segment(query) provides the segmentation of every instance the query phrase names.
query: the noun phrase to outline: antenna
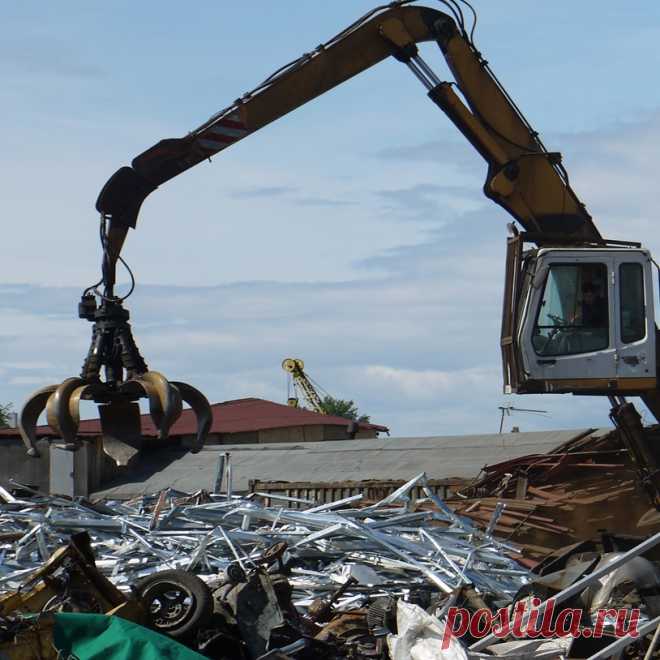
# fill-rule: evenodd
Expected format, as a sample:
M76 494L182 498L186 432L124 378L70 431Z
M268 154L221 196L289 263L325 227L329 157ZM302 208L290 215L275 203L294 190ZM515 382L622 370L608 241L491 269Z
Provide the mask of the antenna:
M508 406L498 406L498 408L501 412L501 416L499 430L499 434L502 434L503 428L504 419L505 415L510 416L512 412L520 412L538 414L550 414L547 410L527 409L518 408L510 405Z

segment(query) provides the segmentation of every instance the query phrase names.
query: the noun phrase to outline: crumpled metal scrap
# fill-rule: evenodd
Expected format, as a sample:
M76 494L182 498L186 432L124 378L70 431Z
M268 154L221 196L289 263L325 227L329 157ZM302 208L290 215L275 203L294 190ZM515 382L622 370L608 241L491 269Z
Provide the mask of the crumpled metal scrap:
M229 484L226 492L185 494L171 489L126 501L89 501L34 493L22 498L0 489L0 593L17 589L27 574L41 566L55 549L67 543L71 534L84 530L90 535L97 569L125 594L154 572L180 570L199 576L215 594L229 618L225 637L234 620L242 637L261 642L242 645L249 659L298 643L297 649L284 651L302 659L314 649L315 657L385 657L384 631L370 631L367 621L368 608L375 600L386 597L438 607L456 590L470 584L496 602L507 603L529 578L529 572L513 559L517 548L492 536L492 526L484 531L457 515L428 489L429 502L435 503L434 511L418 511L408 494L415 487L426 483L423 473L375 505L361 505L359 496L322 504L310 502L303 508L288 508L286 498L280 498L281 505L265 506L257 495L234 495ZM278 606L249 624L248 611L261 612L254 602L271 589ZM347 613L364 621L360 625L342 626L336 620ZM207 630L203 643L211 650L213 634Z

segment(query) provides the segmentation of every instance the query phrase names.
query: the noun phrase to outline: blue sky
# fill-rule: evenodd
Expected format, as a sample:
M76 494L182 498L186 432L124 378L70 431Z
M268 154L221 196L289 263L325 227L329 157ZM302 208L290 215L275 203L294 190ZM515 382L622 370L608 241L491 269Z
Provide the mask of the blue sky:
M392 60L379 65L163 186L145 203L137 231L130 233L124 254L136 273L139 288L129 301L136 338L151 367L200 387L214 401L255 395L284 402L287 384L279 363L285 356L303 357L312 376L335 396L354 399L364 411L399 435L426 435L497 430L499 404L550 410L548 417L519 416L512 421L524 429L607 426L607 402L569 397L502 397L498 337L506 214L481 196L485 166L402 64ZM99 251L94 200L109 174L161 138L181 136L290 60L326 40L374 5L368 2L278 1L237 4L228 2L60 3L4 3L0 37L1 96L6 131L0 156L1 203L7 233L0 268L0 400L19 404L36 387L77 374L88 345L90 326L76 318L78 292L99 277ZM475 1L480 16L475 39L496 73L551 150L562 151L573 185L606 236L642 241L660 255L656 229L656 173L660 141L659 49L660 7L656 2ZM422 54L443 79L450 76L436 47L426 44Z

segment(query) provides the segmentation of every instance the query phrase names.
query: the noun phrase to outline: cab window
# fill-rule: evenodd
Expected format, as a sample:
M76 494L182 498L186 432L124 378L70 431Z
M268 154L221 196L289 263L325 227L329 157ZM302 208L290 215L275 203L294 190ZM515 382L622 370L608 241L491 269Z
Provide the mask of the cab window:
M624 263L619 266L621 339L623 343L630 343L643 339L646 334L644 295L644 282L642 265L638 263Z
M606 264L555 264L550 266L537 316L532 342L536 353L541 356L556 356L590 352L605 349L609 344L609 309Z

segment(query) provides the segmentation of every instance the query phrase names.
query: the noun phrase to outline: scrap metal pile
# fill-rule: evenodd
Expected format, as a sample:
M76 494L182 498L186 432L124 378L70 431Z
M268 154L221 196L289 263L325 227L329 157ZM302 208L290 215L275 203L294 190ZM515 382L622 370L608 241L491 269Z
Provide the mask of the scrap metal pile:
M637 466L617 430L607 433L587 432L545 454L533 454L486 466L478 478L460 491L461 499L451 502L456 511L481 526L487 525L496 507L504 503L506 511L498 520L494 531L499 537L506 538L521 546L526 557L539 560L550 552L580 540L589 538L603 530L614 531L618 534L647 535L660 531L660 517ZM657 433L647 431L649 449L657 445Z
M536 576L515 560L520 550L492 535L504 507L497 507L485 530L478 530L469 519L459 516L429 489L425 488L431 510L418 510L408 494L415 486L425 487L426 475L421 474L378 503L362 507L359 495L320 505L281 497L281 506L263 506L257 493L246 496L201 491L192 495L169 490L127 502L74 500L37 493L24 498L0 489L0 653L11 654L30 631L38 639L40 626L56 627L49 618L67 612L117 616L136 621L184 643L205 658L411 658L466 657L467 645L477 640L451 638L448 649L440 649L450 607L497 612L511 606L517 597L537 595ZM584 565L573 566L566 558L554 561L574 582L600 566L599 552ZM642 611L642 624L656 621L658 612L648 607ZM561 590L565 584L553 590L552 580L542 587L544 596ZM654 569L645 568L646 587L653 586Z

